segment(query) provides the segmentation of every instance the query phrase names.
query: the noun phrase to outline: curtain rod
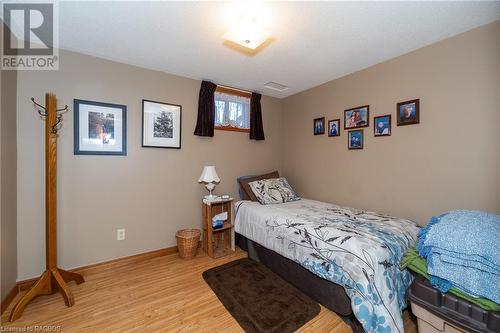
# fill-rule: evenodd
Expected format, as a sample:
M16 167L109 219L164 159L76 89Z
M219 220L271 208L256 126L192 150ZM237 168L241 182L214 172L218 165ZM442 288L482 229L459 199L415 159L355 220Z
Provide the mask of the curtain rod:
M234 90L239 91L245 93L252 94L252 92L250 91L237 88L229 86L217 84L218 87Z

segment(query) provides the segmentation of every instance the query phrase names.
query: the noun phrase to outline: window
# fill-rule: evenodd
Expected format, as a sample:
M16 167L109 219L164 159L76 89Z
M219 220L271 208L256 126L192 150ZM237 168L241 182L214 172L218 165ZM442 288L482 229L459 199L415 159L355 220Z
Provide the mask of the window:
M225 130L249 132L250 126L250 99L251 95L250 93L234 89L218 86L215 93L215 129L220 130Z

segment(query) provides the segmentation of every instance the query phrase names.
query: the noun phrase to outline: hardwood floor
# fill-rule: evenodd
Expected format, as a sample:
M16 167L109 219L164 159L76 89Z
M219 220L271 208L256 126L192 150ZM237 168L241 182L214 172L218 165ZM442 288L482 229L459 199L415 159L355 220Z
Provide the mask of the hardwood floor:
M139 332L143 333L156 332L243 332L238 324L226 310L202 278L201 273L208 269L236 259L246 257L246 253L240 250L224 258L212 259L200 250L196 258L185 261L178 258L176 254L149 259L141 262L127 263L106 269L88 268L84 273L85 283L78 285L70 283L75 299L75 305L70 308L66 307L60 294L39 297L29 304L22 317L13 323L7 322L12 305L19 299L19 295L1 317L3 326L12 327L41 326L50 325L53 331L70 333L87 332L111 333ZM324 332L347 333L353 331L336 314L322 307L320 314L301 328L299 332ZM405 332L416 332L415 325L405 313Z

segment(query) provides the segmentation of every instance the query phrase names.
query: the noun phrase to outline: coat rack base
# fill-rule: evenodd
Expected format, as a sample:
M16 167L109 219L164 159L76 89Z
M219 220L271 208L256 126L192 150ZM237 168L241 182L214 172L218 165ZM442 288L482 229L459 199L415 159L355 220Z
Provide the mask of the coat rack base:
M30 301L38 296L53 294L58 291L60 292L64 299L66 306L70 307L74 305L74 297L67 283L73 281L80 285L84 280L80 274L63 270L58 268L53 268L51 269L47 269L40 277L15 305L10 314L9 321L12 322L19 318Z

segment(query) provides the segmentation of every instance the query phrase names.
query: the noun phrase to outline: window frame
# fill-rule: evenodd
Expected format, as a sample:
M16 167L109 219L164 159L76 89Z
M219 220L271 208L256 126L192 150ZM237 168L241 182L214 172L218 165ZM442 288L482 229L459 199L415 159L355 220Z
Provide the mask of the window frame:
M229 87L217 85L216 92L233 95L247 98L251 100L252 93L247 91L237 89ZM227 126L215 125L215 118L214 120L214 129L217 130L229 131L240 132L249 133L251 129L239 128L240 127Z

